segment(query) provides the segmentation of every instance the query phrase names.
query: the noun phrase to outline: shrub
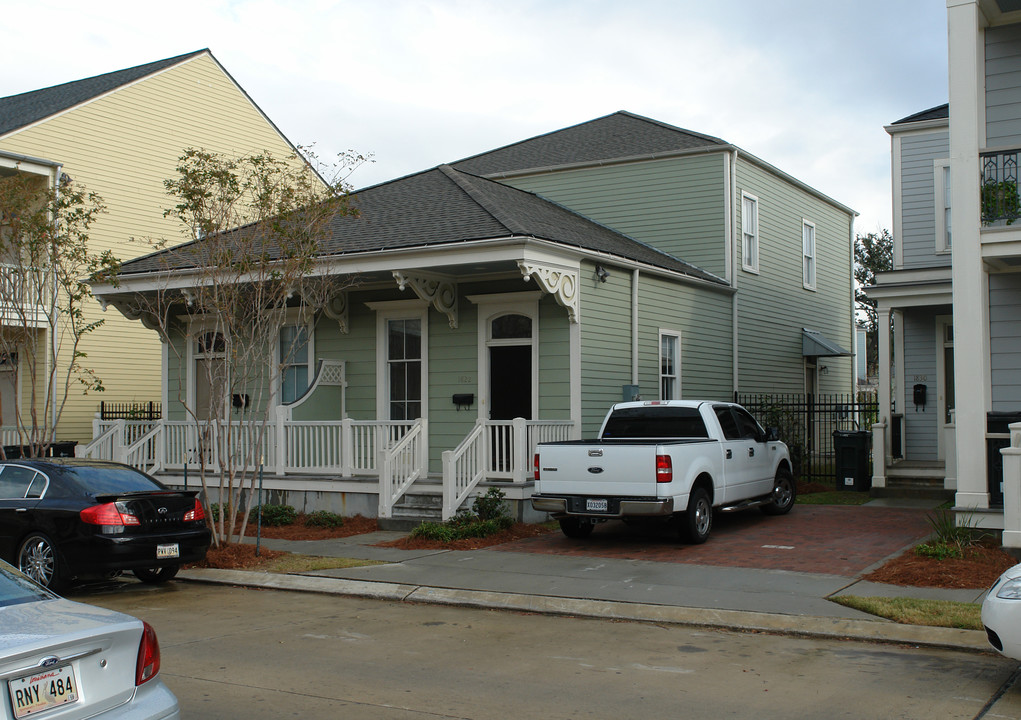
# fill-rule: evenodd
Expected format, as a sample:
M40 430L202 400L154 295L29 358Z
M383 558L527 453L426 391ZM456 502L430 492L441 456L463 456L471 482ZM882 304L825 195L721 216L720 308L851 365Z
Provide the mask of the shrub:
M963 552L961 548L956 545L949 544L937 541L930 543L924 543L917 546L914 551L917 556L941 560L963 557Z
M421 524L411 532L411 537L420 537L441 542L450 542L461 539L486 537L497 533L511 526L513 522L504 503L505 494L498 488L490 488L486 494L476 498L471 510L462 508L449 520L445 523L426 522Z
M474 501L472 506L472 510L480 521L490 520L508 516L508 512L504 502L505 494L501 489L492 486L485 494L477 497Z
M288 505L281 505L265 504L261 506L262 518L261 522L263 526L278 526L291 525L296 521L297 515L297 511L292 507ZM259 508L255 507L250 510L249 522L256 522L258 518Z
M334 513L327 511L316 511L306 515L304 521L304 526L309 527L336 528L341 527L344 523L343 517Z

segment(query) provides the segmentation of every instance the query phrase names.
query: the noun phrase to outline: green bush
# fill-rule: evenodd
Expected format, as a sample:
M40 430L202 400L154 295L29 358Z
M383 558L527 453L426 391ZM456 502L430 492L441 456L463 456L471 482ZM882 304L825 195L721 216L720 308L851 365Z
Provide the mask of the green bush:
M917 546L914 551L917 556L931 558L939 560L963 557L963 550L957 545L937 541L930 543L924 543Z
M450 542L461 539L472 538L483 538L497 533L510 527L513 522L503 501L505 494L499 488L491 488L485 495L477 497L472 506L472 511L462 508L449 520L445 523L426 522L421 524L411 532L411 537L420 537L441 542Z
M509 515L504 502L505 493L497 487L491 487L485 494L477 497L474 501L472 506L472 510L480 521L491 520Z
M208 505L208 514L213 522L218 522L220 515L220 503L212 503Z
M291 525L296 521L297 515L297 511L292 507L288 505L281 505L265 504L261 506L262 517L261 522L263 526L278 526ZM258 518L259 508L255 507L250 510L249 522L256 522Z
M306 515L304 521L304 526L309 527L336 528L341 527L344 523L343 517L334 513L327 511L316 511Z

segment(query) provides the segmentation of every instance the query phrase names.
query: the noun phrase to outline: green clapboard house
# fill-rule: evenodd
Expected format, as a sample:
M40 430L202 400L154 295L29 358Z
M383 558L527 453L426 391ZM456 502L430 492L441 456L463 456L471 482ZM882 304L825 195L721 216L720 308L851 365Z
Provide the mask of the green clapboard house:
M851 392L856 379L847 348L853 347L852 288L853 211L728 142L623 111L353 193L359 215L334 222L324 258L332 273L356 280L321 318L299 318L281 332L309 334L299 370L280 377L265 455L264 482L276 499L297 506L388 517L423 514L428 506L447 518L470 497L497 483L525 518L531 488L531 456L536 441L594 436L609 405L622 399L733 398L735 392ZM186 404L201 404L203 391L195 366L208 360L200 318L182 318L180 339L164 345L164 418L150 433L146 449L116 437L114 455L179 483L189 456ZM95 286L100 299L130 314L134 294L153 292L161 274L187 273L167 266L165 257L149 256L123 264L119 286Z

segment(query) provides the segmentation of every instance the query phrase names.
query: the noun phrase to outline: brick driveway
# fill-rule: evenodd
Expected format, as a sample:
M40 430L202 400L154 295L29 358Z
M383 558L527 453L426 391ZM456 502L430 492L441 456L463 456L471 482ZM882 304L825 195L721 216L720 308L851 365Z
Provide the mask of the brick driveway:
M715 515L713 533L705 545L693 546L680 543L674 533L626 526L618 520L600 524L588 539L572 540L558 533L515 541L493 548L507 551L693 564L715 566L772 569L856 577L877 564L926 538L933 531L927 519L931 511L899 508L796 505L789 515L771 518L755 510Z

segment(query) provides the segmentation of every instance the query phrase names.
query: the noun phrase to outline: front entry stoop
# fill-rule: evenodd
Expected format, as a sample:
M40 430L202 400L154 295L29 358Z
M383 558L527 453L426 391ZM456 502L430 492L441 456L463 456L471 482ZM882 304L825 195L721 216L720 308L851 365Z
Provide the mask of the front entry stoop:
M423 522L442 522L442 490L438 488L436 492L424 491L406 493L392 509L392 518L378 518L378 525L381 530L398 531L411 531Z
M887 468L886 488L873 487L870 494L874 497L899 497L953 501L955 492L944 487L945 469L942 462L903 461Z

